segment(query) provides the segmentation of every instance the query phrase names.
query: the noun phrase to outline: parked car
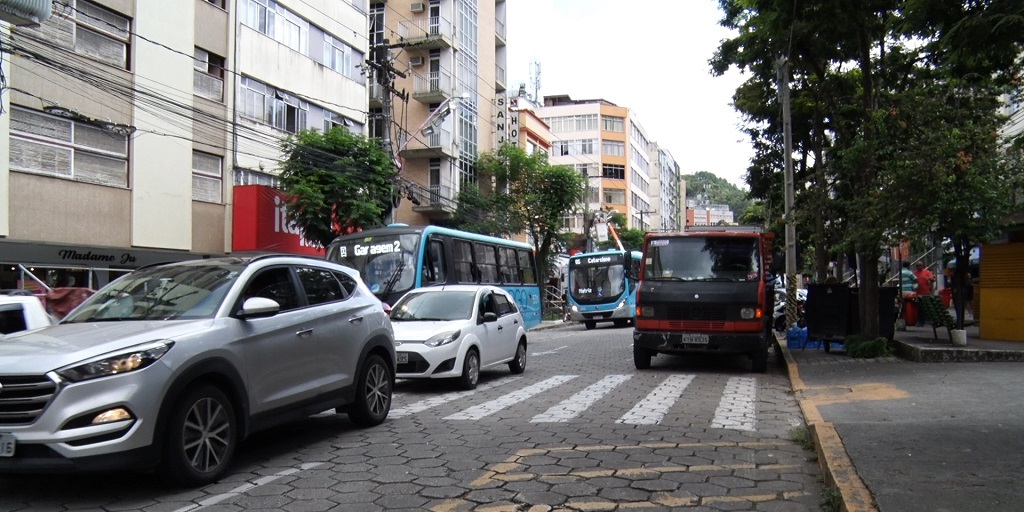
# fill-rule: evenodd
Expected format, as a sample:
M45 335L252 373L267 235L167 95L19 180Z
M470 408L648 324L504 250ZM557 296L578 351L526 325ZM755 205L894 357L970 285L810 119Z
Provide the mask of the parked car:
M382 423L389 412L395 375L394 340L389 318L354 270L319 259L297 256L269 255L246 258L216 258L144 267L103 287L55 326L9 335L0 343L0 472L9 473L141 468L159 470L176 483L201 484L215 481L225 473L241 440L255 431L330 409L346 413L358 427Z
M19 293L21 291L8 291L0 290L0 337L19 331L34 329L51 325L57 321L47 312L41 300L29 292Z
M398 363L397 377L410 379L423 378L457 378L462 389L472 389L477 386L481 370L504 364L515 374L523 373L526 367L527 341L523 318L513 298L504 290L495 286L455 285L415 289L403 296L392 308L391 317L394 329Z

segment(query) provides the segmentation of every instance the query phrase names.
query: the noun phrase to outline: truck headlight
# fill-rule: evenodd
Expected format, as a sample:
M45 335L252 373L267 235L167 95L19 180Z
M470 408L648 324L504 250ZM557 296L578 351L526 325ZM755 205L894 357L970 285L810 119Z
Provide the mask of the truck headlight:
M742 319L747 320L751 320L755 318L755 312L754 308L742 308L740 311L740 315Z
M638 311L641 317L654 317L654 306L644 306L642 307L638 307Z
M114 375L127 373L145 368L157 361L173 346L173 342L167 341L159 341L136 346L127 350L102 356L81 362L56 370L57 374L71 382L79 382Z

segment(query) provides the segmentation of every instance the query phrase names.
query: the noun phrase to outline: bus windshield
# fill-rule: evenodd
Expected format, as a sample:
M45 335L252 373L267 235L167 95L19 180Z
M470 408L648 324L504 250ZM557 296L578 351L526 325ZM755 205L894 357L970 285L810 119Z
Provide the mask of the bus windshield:
M681 237L651 239L648 244L645 260L643 280L722 281L757 281L760 276L760 260L758 239L753 237L720 236L718 237L687 236Z
M380 297L393 293L405 292L414 286L416 274L416 255L418 250L419 236L415 234L393 235L353 237L331 246L331 254L327 254L329 259L358 270L363 280L372 292Z
M603 299L616 299L622 295L625 290L625 271L623 265L623 255L601 255L590 257L583 257L570 260L569 278L570 288L568 292L577 301L583 303Z

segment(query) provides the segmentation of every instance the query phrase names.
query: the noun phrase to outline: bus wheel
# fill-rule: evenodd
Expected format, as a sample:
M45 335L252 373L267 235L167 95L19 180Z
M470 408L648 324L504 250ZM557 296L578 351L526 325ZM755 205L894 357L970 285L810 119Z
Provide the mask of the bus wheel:
M596 322L594 321L586 321L585 320L584 325L587 330L591 330L595 328L596 326Z
M648 369L651 367L651 362L653 355L651 351L634 345L633 350L633 355L635 367L639 370Z

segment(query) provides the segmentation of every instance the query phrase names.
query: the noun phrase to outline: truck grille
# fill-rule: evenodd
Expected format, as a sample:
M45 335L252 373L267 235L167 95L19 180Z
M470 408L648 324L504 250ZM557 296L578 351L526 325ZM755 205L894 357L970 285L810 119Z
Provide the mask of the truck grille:
M717 304L676 304L678 305L667 306L665 320L684 321L711 322L720 322L727 321L728 310L728 306Z
M57 383L45 376L0 376L0 420L0 425L25 425L34 422L46 407L57 391Z

